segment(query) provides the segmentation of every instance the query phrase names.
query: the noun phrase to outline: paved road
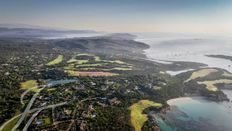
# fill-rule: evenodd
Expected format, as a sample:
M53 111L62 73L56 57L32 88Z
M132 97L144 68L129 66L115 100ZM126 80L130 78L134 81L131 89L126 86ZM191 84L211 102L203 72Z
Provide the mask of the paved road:
M26 115L29 111L31 107L36 99L40 92L41 91L45 88L43 87L44 88L39 89L39 91L34 94L29 103L22 114L21 118L19 120L16 124L12 129L12 131L15 131L22 122L24 119Z
M63 102L61 103L55 104L42 107L32 109L27 113L31 113L41 109L44 110L45 109L52 108L60 106L67 104L67 102Z
M36 87L32 87L28 89L21 94L20 101L23 106L25 103L23 101L25 95L30 91L35 88L39 88L44 86L34 86Z
M67 104L67 102L64 102L56 104L43 107L39 108L36 108L30 111L37 110L37 113L36 111L28 121L26 125L24 127L22 131L27 131L28 127L30 126L32 122L35 118L41 111L45 109L52 108L60 106Z
M39 110L35 113L34 113L30 119L29 119L27 123L24 127L22 131L27 131L27 130L31 123L34 119L42 110L41 108L40 110Z
M19 126L25 118L25 116L29 113L30 109L32 106L34 102L38 96L41 91L46 87L50 87L54 85L57 85L55 84L48 84L46 85L36 86L29 89L29 90L33 88L41 88L38 90L39 91L35 93L29 102L23 113L22 113L20 118L16 124L12 129L11 131L15 131ZM24 95L29 92L27 91L25 91L21 96L21 103L24 104L23 99ZM29 128L29 125L25 125L28 126ZM40 110L40 108L37 109ZM59 82L58 84L60 84ZM43 108L42 106L41 108Z
M26 108L22 114L21 117L16 124L12 129L11 131L15 131L19 126L25 118L25 117L28 113L36 111L45 109L50 108L57 107L55 106L60 106L68 103L66 102L65 102L57 104L47 106L38 108L35 108L31 110L30 109L36 99L40 92L41 91L47 86L43 86L43 88L42 88L37 92L34 94ZM25 125L27 129L31 123L33 121L30 122ZM88 98L82 100L79 102L83 102L90 99ZM91 99L95 99L97 98L93 98ZM35 118L31 119L33 120Z
M67 102L63 102L61 103L55 104L46 106L44 107L36 108L29 110L28 114L29 113L32 113L36 111L41 110L52 108L60 106L67 104ZM15 116L6 122L0 127L0 131L2 131L5 126L13 120L21 115L23 115L21 114L23 113L19 114L16 116Z

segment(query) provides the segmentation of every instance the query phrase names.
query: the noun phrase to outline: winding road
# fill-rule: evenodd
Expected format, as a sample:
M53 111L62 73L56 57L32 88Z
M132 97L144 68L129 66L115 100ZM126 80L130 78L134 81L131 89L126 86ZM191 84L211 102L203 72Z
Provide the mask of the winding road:
M38 111L37 112L36 111L28 121L26 125L24 127L22 131L27 131L28 127L30 126L32 122L35 118L42 110L50 108L53 108L67 104L67 102L63 102L61 103L55 104L44 107L38 108L33 109Z
M21 116L21 117L14 127L13 126L12 131L15 131L22 122L29 111L31 107L36 99L40 92L41 91L47 86L43 86L43 87L39 89L39 91L34 94L27 106Z
M67 102L63 102L61 103L55 104L42 107L38 108L34 108L28 111L28 113L31 113L41 110L41 111L45 109L53 108L67 104ZM6 125L12 121L16 118L22 115L22 114L22 113L15 116L6 122L0 127L0 131L2 131ZM29 123L27 122L28 125L32 124L30 123L32 122Z
M67 102L64 102L47 106L31 109L32 106L34 102L42 90L47 87L51 87L55 85L62 84L64 83L60 83L58 82L54 84L49 83L51 84L37 86L29 88L29 89L24 92L23 93L21 96L20 100L23 105L24 105L23 99L26 94L34 88L39 88L37 92L33 95L26 107L23 113L19 114L16 116L15 116L8 121L3 124L0 128L0 131L2 131L6 125L10 123L11 121L15 119L21 115L20 119L17 122L11 130L11 131L15 131L20 125L23 121L28 113L32 113L35 112L31 117L26 124L23 129L23 131L26 131L34 119L39 113L40 112L45 109L52 108L59 106L61 106L67 104ZM66 83L77 82L72 80L73 81L67 81L63 82L66 84Z

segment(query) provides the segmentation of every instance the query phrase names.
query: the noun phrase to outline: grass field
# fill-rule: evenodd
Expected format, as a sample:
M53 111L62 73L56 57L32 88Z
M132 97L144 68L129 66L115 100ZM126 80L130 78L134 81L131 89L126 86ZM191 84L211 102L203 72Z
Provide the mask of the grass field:
M39 89L37 88L38 84L36 80L29 80L25 82L22 82L20 85L20 87L23 89L28 90L29 89L34 92L38 92Z
M58 64L62 62L63 60L63 55L60 55L55 59L46 64L47 65L49 66Z
M113 63L122 64L126 64L126 63L120 60L116 60L112 62L115 62Z
M198 84L202 84L206 85L206 88L210 91L216 91L219 89L214 85L219 84L232 84L232 80L226 79L221 79L219 80L209 81L197 82Z
M89 60L81 60L73 59L73 58L68 61L66 62L69 63L80 64L84 64L89 62Z
M114 67L116 68L112 68L112 70L122 70L123 71L132 70L132 68L130 67Z
M12 118L5 123L4 123L0 129L0 131L11 131L11 130L15 125L20 118L21 114L18 115Z
M79 72L78 71L70 70L66 70L64 71L70 75L68 76L80 76Z
M71 59L67 61L67 65L65 66L64 67L64 71L70 75L71 76L89 76L93 77L98 76L113 76L118 75L120 74L110 72L114 70L122 71L126 71L133 70L133 66L120 60L102 60L100 57L93 54L84 53L80 53L78 54L74 54ZM92 58L84 57L82 56L89 56ZM109 65L110 68L105 68ZM80 58L78 60L78 57L82 57Z
M45 120L44 121L45 125L49 125L52 124L51 119L52 118L47 117L43 119Z
M91 70L96 70L96 68L81 68L80 70L86 71Z
M144 124L148 119L146 114L143 114L144 109L149 108L147 107L152 107L161 108L162 106L162 104L153 102L154 101L144 100L140 100L139 102L135 103L131 106L130 107L129 109L131 110L131 122L133 126L135 129L135 131L141 131L141 127L142 128Z
M77 59L73 58L71 58L71 59L66 62L69 63L74 63L78 61Z
M101 61L100 57L98 56L94 56L95 61L97 62Z
M76 67L89 67L102 66L104 64L98 63L96 64L86 64L76 65Z
M205 77L212 73L219 71L215 69L202 69L197 71L196 71L192 73L190 77L186 80L184 81L187 82L188 82L195 79Z
M65 70L75 70L74 65L67 65L69 66L65 66L64 69Z
M80 53L75 56L93 56L91 54L85 53Z
M89 60L77 60L76 64L84 64L89 62Z
M125 64L130 65L120 60L101 60L104 62L114 63L119 64Z

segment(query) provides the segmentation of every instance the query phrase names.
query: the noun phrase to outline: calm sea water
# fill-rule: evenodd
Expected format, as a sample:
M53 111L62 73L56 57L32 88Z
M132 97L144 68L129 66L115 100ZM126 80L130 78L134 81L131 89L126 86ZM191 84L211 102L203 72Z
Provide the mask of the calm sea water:
M232 56L232 38L228 37L211 36L185 35L187 36L182 35L164 34L163 35L159 34L137 34L138 38L135 40L143 42L151 46L150 47L149 49L145 50L145 52L148 57L149 58L159 62L162 61L182 61L195 62L207 64L210 67L216 67L228 70L228 71L232 72L232 62L229 60L217 58L215 58L204 56L207 55L225 55Z
M183 98L172 99L168 101L168 103L172 109L165 114L165 118L164 120L157 116L158 120L157 118L158 123L163 131L187 130L193 131L195 130L216 131L231 131L232 129L232 103L230 102L215 102L204 99L206 98L198 97L185 97ZM227 96L231 99L232 90L224 90L225 93L230 95Z

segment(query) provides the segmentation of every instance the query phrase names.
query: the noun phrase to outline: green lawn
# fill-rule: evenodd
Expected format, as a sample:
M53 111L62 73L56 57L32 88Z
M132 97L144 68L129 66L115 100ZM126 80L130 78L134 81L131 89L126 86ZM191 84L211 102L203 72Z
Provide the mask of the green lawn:
M66 74L67 72L69 76L80 76L79 72L78 71L70 70L65 70Z
M68 63L81 64L88 63L90 61L88 60L80 60L73 58L71 58L71 59L66 62Z
M69 63L74 63L78 61L79 60L74 59L76 58L72 58L66 62Z
M98 63L96 64L86 64L78 65L75 67L89 67L102 66L103 64Z
M96 62L97 60L97 62L101 61L101 58L99 56L94 56Z
M126 63L120 60L116 60L112 62L115 62L113 63L122 64L126 64Z
M76 63L79 64L84 64L89 62L89 60L77 60Z
M80 53L78 54L74 54L71 59L67 61L67 65L65 66L64 67L64 71L70 75L71 76L78 76L82 75L89 74L89 72L81 72L81 74L80 75L80 71L112 71L116 70L121 71L128 71L133 70L133 65L127 63L120 60L102 60L100 57L93 54L84 53ZM94 60L89 60L88 57L86 59L82 58L78 59L78 55L79 57L84 56L90 56L94 58ZM104 68L108 66L108 65L112 68ZM113 72L112 74L114 74ZM93 73L94 75L94 72Z
M86 71L91 70L96 70L96 68L81 68L80 70Z
M80 53L75 56L93 56L91 54L85 53Z
M22 82L20 85L21 88L27 90L29 89L34 92L38 92L39 89L37 88L38 84L36 80L27 80L29 81Z
M63 55L60 55L55 59L46 64L47 65L49 66L58 64L62 62L63 60Z
M114 67L116 68L112 68L112 70L122 70L123 71L132 70L132 68L130 67Z

